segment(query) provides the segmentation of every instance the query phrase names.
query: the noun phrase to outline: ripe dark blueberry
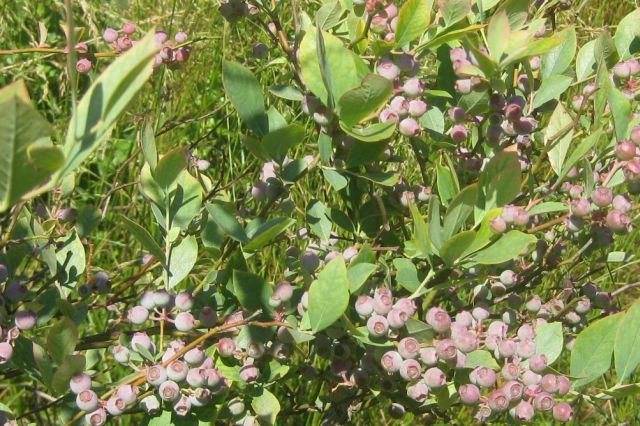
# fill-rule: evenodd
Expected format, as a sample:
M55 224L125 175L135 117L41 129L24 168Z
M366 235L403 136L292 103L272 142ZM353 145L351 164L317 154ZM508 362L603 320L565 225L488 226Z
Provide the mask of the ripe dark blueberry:
M25 310L23 311L19 311L15 314L14 321L16 326L21 330L29 330L33 328L36 324L37 320L37 316L33 311L29 310Z
M403 417L406 413L406 409L400 404L396 403L392 403L391 408L390 406L389 412L390 416L395 419L399 419Z

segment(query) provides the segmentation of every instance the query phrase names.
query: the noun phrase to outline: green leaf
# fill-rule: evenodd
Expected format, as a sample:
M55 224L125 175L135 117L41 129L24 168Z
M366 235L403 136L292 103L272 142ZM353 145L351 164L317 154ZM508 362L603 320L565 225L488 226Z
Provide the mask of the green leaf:
M520 193L521 179L521 169L517 154L515 152L501 151L493 157L481 173L480 178L480 195L477 202L483 203L483 211L485 212L496 207L501 207L511 202Z
M313 198L310 202L307 208L306 215L306 219L312 232L318 236L323 241L328 241L331 232L332 224L327 215L328 213L328 207L320 201Z
M258 81L251 71L240 64L228 61L224 61L222 69L223 86L226 94L236 109L240 117L250 130L259 138L264 137L269 131L269 124L264 104L264 100L261 87Z
M561 322L552 322L550 323L546 323L536 327L536 334L535 338L536 348L536 354L543 354L546 356L548 365L553 364L558 358L562 352L564 343L563 338L563 328Z
M206 204L206 207L209 214L209 218L213 220L225 233L235 240L242 243L248 243L248 238L243 228L237 220L231 210L233 207L232 205L218 200L213 200L210 204Z
M569 207L565 203L559 202L544 202L535 205L530 209L528 211L529 215L532 216L536 215L541 214L556 212L565 212L569 211Z
M76 111L71 119L64 146L64 152L66 160L65 165L56 176L58 183L71 172L108 138L114 126L127 107L146 83L153 71L152 64L158 47L152 30L131 49L116 59L94 82L78 104Z
M338 0L334 0L333 2L329 2L324 5L317 10L316 15L316 21L319 25L322 30L328 30L338 25L344 12L342 6Z
M521 47L513 51L500 63L501 67L505 68L508 66L527 58L544 54L550 51L562 43L560 39L556 37L549 37L536 40Z
M624 315L623 312L594 321L578 335L571 353L570 376L580 378L574 382L574 387L579 387L591 382L598 378L609 370L614 349L614 343L618 328Z
M554 75L561 75L569 67L572 62L576 52L577 42L575 29L572 25L562 31L555 34L555 35L560 41L559 45L541 57L541 71L543 83L548 78Z
M335 170L331 169L323 168L322 170L324 177L335 190L337 191L341 190L347 186L348 182L347 178L340 173Z
M595 73L595 67L596 63L595 56L595 51L596 41L592 40L583 45L578 52L575 65L576 69L576 77L578 81L584 80Z
M169 288L173 288L189 275L195 264L198 256L198 245L196 237L192 235L189 235L182 240L178 245L172 248L169 260Z
M464 109L467 114L482 114L489 111L489 97L486 91L472 91L472 92L461 96L457 105Z
M611 108L611 111L613 118L617 140L624 140L627 135L627 131L631 118L632 109L630 100L618 89L611 84L608 90L608 102Z
M560 179L565 177L572 167L576 165L580 160L585 158L586 154L597 144L603 134L601 129L596 130L598 131L593 132L587 137L582 140L576 148L571 154L565 162L560 175Z
M442 200L443 205L448 206L451 199L457 194L458 190L453 174L449 169L437 163L436 167L437 181L436 180L438 192Z
M46 341L46 347L49 353L55 362L59 364L62 364L66 356L74 351L79 338L77 328L74 322L68 318L64 317L53 325L49 330Z
M423 55L424 50L433 50L446 43L460 39L466 36L467 34L476 32L485 26L480 24L474 24L460 29L456 29L457 26L448 29L439 34L435 37L416 47L415 51L421 55Z
M281 164L288 151L303 141L305 137L305 128L298 124L291 124L270 132L262 138L262 142L264 149L270 156L270 158Z
M165 266L166 262L165 254L161 248L148 231L138 224L125 216L121 216L124 225L133 236L133 237L139 241L146 250Z
M347 271L350 288L350 292L353 293L357 292L362 286L373 272L377 269L377 265L370 263L361 263L353 264L353 261L352 261Z
M73 355L66 355L63 361L55 370L52 377L51 386L56 393L60 395L64 394L68 392L70 379L73 375L84 371L86 362L84 356L79 354Z
M273 85L269 87L270 93L280 98L294 101L302 101L304 97L302 93L299 89L293 86L289 85Z
M365 142L376 142L389 139L394 133L396 129L396 124L392 122L371 124L365 127L350 127L341 122L340 126L344 132L358 140Z
M453 266L457 260L461 259L469 247L473 243L477 236L476 232L472 230L468 230L457 234L446 240L440 249L440 256L447 266Z
M640 22L640 9L636 9L622 19L618 25L614 38L615 45L621 60L627 60L640 51L640 27L637 22Z
M0 109L2 113L0 120L0 150L2 154L0 161L0 211L5 211L29 192L46 181L53 171L60 167L60 160L64 158L61 152L47 140L52 131L49 124L35 109L32 105L23 82L19 81L0 90ZM46 155L48 151L52 156L52 162L48 162Z
M435 196L431 196L429 201L428 210L429 230L428 237L431 241L433 247L439 250L443 243L444 239L442 234L442 230L440 210L440 206L441 206L439 197Z
M396 281L405 289L412 293L416 291L420 285L421 281L418 276L418 272L416 266L410 259L402 258L397 258L393 260L393 264L396 269Z
M250 239L248 243L243 248L245 252L257 251L269 243L288 228L294 224L295 224L295 220L289 218L279 217L281 218L276 218L269 221L260 227Z
M511 230L499 238L495 243L473 255L471 259L475 262L481 264L500 264L510 260L518 256L531 244L535 243L537 239L534 235L526 234L520 231L515 230Z
M615 334L614 347L614 360L617 379L617 383L622 383L634 372L640 363L640 301L636 301L628 310L620 322Z
M147 164L148 164L152 173L155 169L158 162L158 156L156 144L155 139L155 133L153 124L152 120L148 119L144 121L142 130L140 133L140 143L144 158Z
M509 21L510 26L512 30L518 30L526 23L528 16L529 0L506 0L495 13L499 13L503 11L507 14Z
M181 148L176 148L163 156L159 161L156 168L153 170L152 175L156 183L166 192L175 182L180 174L187 166L187 159L184 150Z
M537 108L552 100L557 100L570 86L573 79L570 77L562 75L552 75L542 81L542 83L537 91L532 105L534 109Z
M64 237L59 238L56 242L57 245L56 258L59 265L58 272L58 279L60 283L69 286L76 283L86 269L86 258L85 249L80 239L77 234L74 232Z
M417 248L421 251L424 256L428 256L432 253L431 248L429 236L429 230L425 221L416 206L412 202L409 206L412 217L414 223L414 227L413 238L416 242Z
M280 404L277 398L270 392L266 389L262 388L262 393L258 396L253 398L251 402L251 406L257 417L260 421L260 424L274 425L278 414L280 411Z
M472 5L470 0L437 0L437 4L441 14L445 22L445 27L449 27L465 18L471 11L471 7Z
M503 54L509 45L511 29L507 14L505 10L500 10L492 16L489 22L487 30L487 39L489 51L493 59L497 62L499 62Z
M444 240L449 238L460 229L471 213L472 213L478 197L478 184L473 184L468 186L458 193L456 197L452 200L448 208L445 216L442 231Z
M423 128L426 130L430 137L436 140L440 140L444 139L444 134L445 126L444 115L442 111L436 107L432 107L424 114L420 118L420 122Z
M309 291L309 300L308 311L310 323L312 330L316 332L326 329L334 323L340 318L347 308L349 300L349 283L346 266L343 258L339 256L328 263L318 275L318 278L311 285Z
M401 47L407 44L421 36L430 24L431 16L431 11L433 4L433 0L407 0L401 7L398 14L398 20L395 32L395 43L397 47Z
M273 311L269 304L269 300L273 293L272 287L261 277L249 272L233 270L233 280L234 294L242 306L250 312L254 312L258 310L262 310L266 312Z
M338 102L338 111L340 118L346 125L351 127L357 124L361 121L375 114L379 107L385 103L393 93L393 87L392 82L380 76L373 74L368 74L363 80L361 85L344 93Z
M485 350L478 350L468 353L467 355L465 367L470 369L475 368L481 366L489 368L495 370L499 370L500 368L496 361L491 354L491 353Z
M325 63L328 74L326 77L330 86L333 99L340 99L344 93L358 86L368 71L366 64L353 52L346 48L341 40L327 32L322 32L322 38L324 46L325 57L318 50L316 41L317 33L316 28L309 28L300 45L300 63L303 80L311 92L317 96L325 105L329 105L329 98L320 64Z
M170 227L177 227L182 230L186 230L190 226L193 219L200 213L202 206L202 186L198 180L185 170L179 176L175 186L175 190L171 192L171 199L169 213L170 223ZM163 221L161 225L166 226Z
M568 151L573 137L573 128L567 132L564 131L572 125L573 119L565 107L562 103L558 103L551 117L545 133L546 144L553 144L553 146L548 152L549 163L551 167L557 175L560 175ZM564 136L559 139L556 137L564 132Z

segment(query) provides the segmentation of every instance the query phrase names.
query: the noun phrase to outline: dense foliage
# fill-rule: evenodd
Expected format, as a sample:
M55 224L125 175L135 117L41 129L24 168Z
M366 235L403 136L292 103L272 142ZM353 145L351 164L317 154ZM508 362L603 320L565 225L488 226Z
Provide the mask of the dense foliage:
M611 31L571 23L577 14L570 0L346 0L306 1L227 0L197 10L215 15L221 30L195 34L174 30L173 13L167 30L113 16L92 39L72 1L66 1L64 35L57 48L48 47L46 27L38 46L0 51L9 71L6 87L0 89L0 227L0 424L237 424L324 424L410 422L613 422L605 406L634 396L640 355L640 321L635 242L640 190L640 8L626 15ZM56 62L37 75L56 75L55 101L31 100L29 93L51 96L28 75L34 59L20 63L27 54ZM198 63L213 76L193 94L178 89ZM224 56L198 47L219 37L237 37ZM171 118L169 105L183 97L196 100L188 117ZM198 137L184 129L195 125Z

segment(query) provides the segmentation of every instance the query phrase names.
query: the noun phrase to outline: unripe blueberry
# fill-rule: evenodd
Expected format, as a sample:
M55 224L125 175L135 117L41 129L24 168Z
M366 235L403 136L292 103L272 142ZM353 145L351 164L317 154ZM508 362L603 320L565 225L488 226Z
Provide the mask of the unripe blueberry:
M76 65L76 69L79 74L85 74L90 72L92 68L92 63L89 59L85 58L81 58L77 61Z
M615 210L618 210L626 213L630 211L632 208L632 204L628 198L624 195L618 195L613 198L612 205Z
M184 396L179 397L181 398L174 404L173 409L177 416L183 417L187 415L191 409L191 403L188 397Z
M424 380L427 385L430 389L436 389L441 387L446 384L446 376L443 371L436 367L432 367L427 370L424 374Z
M438 357L436 349L433 347L428 347L426 348L421 348L419 352L421 362L428 366L433 366L437 365L438 361Z
M500 275L500 282L504 284L506 286L510 286L516 283L518 278L517 274L514 271L510 270L504 270Z
M409 381L413 381L419 378L421 373L421 367L419 362L414 359L406 359L401 363L399 371L400 375L404 380Z
M534 295L530 300L526 302L525 307L529 313L536 313L541 309L542 303L541 299L538 295Z
M476 385L472 384L463 384L458 389L458 393L463 404L468 405L473 405L477 403L480 399L481 394L479 389Z
M91 412L97 409L99 405L99 399L95 392L89 389L87 389L79 393L76 398L76 404L79 409L87 412Z
M240 416L245 413L246 408L244 403L241 399L237 398L235 398L228 402L227 407L230 413L233 417L237 417Z
M69 383L69 387L73 394L78 394L85 390L90 390L92 386L92 382L90 376L84 373L75 373L71 378Z
M530 370L526 370L522 375L522 381L525 385L530 386L538 385L542 379L542 376Z
M140 305L147 309L147 310L151 310L155 308L154 295L154 293L149 291L145 291L141 297L140 301Z
M418 78L414 77L409 79L405 81L402 87L404 92L411 97L416 97L420 95L424 92L424 83Z
M380 315L386 315L393 307L393 296L391 292L388 288L384 287L380 287L375 290L374 295L374 312Z
M382 58L377 67L377 73L384 78L388 80L395 80L400 74L400 70L398 66L394 62L388 58Z
M508 358L512 357L515 353L516 349L516 342L510 339L499 340L497 349L499 354L503 358Z
M524 392L524 386L520 382L515 380L511 380L504 384L502 389L505 394L511 402L519 401L522 397Z
M553 397L549 394L545 392L542 392L536 395L534 399L533 404L536 410L547 412L546 411L551 411L554 405L554 401Z
M33 328L36 324L37 318L36 314L30 310L26 310L22 311L18 311L15 315L14 320L15 325L21 330L29 330Z
M591 198L594 203L599 207L603 208L608 206L612 203L613 197L612 192L610 188L603 187L599 187L592 193Z
M202 407L210 403L212 393L209 389L203 388L196 388L194 393L189 397L190 404L194 407Z
M606 219L606 223L609 228L613 231L618 232L622 232L630 230L631 220L627 214L621 211L617 210L612 210L607 213Z
M169 380L164 382L159 386L159 390L158 390L160 398L164 401L172 402L177 400L180 396L180 389L177 383Z
M631 160L635 157L636 153L636 145L632 141L626 140L622 140L616 144L614 151L616 156L619 160L626 161Z
M141 400L140 404L146 413L152 415L160 412L160 402L155 395L149 395Z
M409 318L409 316L406 311L394 308L387 314L387 319L390 328L395 329L399 329L403 327L406 323Z
M224 382L224 378L217 369L213 368L205 369L206 386L212 389L219 388ZM245 376L247 377L251 374L256 374L256 378L259 372L251 371L250 370L245 372Z
M275 288L273 293L272 298L279 300L283 302L288 302L291 298L293 294L293 287L289 281L281 281Z
M116 40L116 50L122 52L129 50L133 45L133 43L129 37L125 35L126 36L120 37ZM167 49L172 50L169 48L164 48Z
M439 359L447 361L451 360L455 360L457 356L457 349L455 344L452 339L443 339L436 342L435 346L437 354Z
M153 299L155 306L162 308L166 307L170 304L171 300L171 296L170 295L167 291L163 290L160 290L153 293Z
M520 366L516 363L510 362L512 363L505 363L501 371L501 374L503 378L509 381L516 380L519 376L521 371Z
M460 124L455 124L452 128L450 133L451 137L454 142L459 143L463 142L467 139L468 135L468 131L466 127L464 125Z
M547 374L543 376L541 380L540 385L545 392L552 393L556 393L558 390L558 383L557 376L553 374Z
M589 201L584 198L579 199L570 201L570 205L571 213L575 216L579 218L586 216L590 213L591 207Z
M473 317L470 312L466 311L462 311L458 313L457 313L455 317L455 322L460 325L466 328L472 327L474 323L475 322Z
M423 101L419 99L414 99L409 102L409 107L408 111L410 116L418 118L425 114L427 110L427 104Z
M112 355L116 361L122 364L124 364L128 363L130 354L129 349L121 345L116 345L118 346L113 347L112 352L111 350Z
M472 316L478 321L483 321L489 318L491 314L489 310L488 310L486 306L479 305L479 306L474 307L472 310ZM487 288L483 286L485 289Z
M407 396L417 402L423 402L427 397L429 393L429 388L424 381L419 381L412 385L407 388Z
M547 365L547 357L543 354L536 354L531 357L529 361L529 367L533 372L537 373L541 373L546 369Z
M383 110L382 110L379 116L379 121L383 123L394 122L394 123L398 123L400 119L400 117L398 113L391 109L387 108Z
M153 343L149 337L145 332L135 332L131 340L131 346L134 351L138 352L138 345L141 346L151 352L155 349Z
M411 337L408 337L401 339L398 345L398 351L404 359L414 359L418 357L420 352L420 345L417 339Z
M175 297L174 304L177 309L181 311L189 311L193 306L193 298L191 294L187 292L179 292Z
M452 335L453 339L458 350L464 353L468 353L478 349L479 345L479 338L473 333L465 330L458 333L454 336Z
M464 109L460 107L456 106L451 108L448 111L448 115L451 120L456 123L463 123L466 119L466 113Z
M500 339L505 338L508 330L507 326L504 322L495 320L491 322L488 327L486 332L488 336L494 336Z
M118 387L116 391L116 396L121 399L122 399L125 405L132 405L136 400L139 393L137 387L130 384L124 385Z
M530 421L534 416L535 412L534 411L534 407L528 402L524 401L520 401L512 411L513 411L511 415L516 419L521 421L526 422Z
M103 33L103 38L106 43L114 43L118 38L118 31L112 28L107 28Z
M181 312L176 315L174 320L174 324L177 330L185 332L192 330L194 328L195 318L191 313L187 312Z
M517 355L521 358L527 359L534 355L536 350L536 343L532 340L520 340L516 345L516 351Z
M219 340L216 346L219 354L223 357L228 357L232 356L235 352L236 347L232 338L224 337Z
M419 135L421 130L420 126L417 121L413 118L409 117L404 119L400 121L399 126L399 131L402 135L410 137L415 137Z
M251 364L247 364L241 368L239 374L241 379L246 383L251 383L256 381L259 376L259 370L255 365Z
M502 390L496 389L491 392L488 396L488 400L487 402L492 411L497 412L502 412L507 410L509 406L510 399Z
M272 345L271 352L274 358L282 362L287 361L290 357L292 353L292 349L291 349L290 345L281 342L277 342Z
M629 66L630 65L625 62L621 62L616 64L613 68L613 73L618 79L625 80L629 78L631 74L631 70Z
M193 366L197 366L201 365L205 358L205 354L203 350L199 347L195 347L184 354L184 359L189 365Z
M159 386L167 380L167 371L162 365L158 364L153 366L148 367L146 372L147 382L154 386Z
M507 224L505 220L501 217L496 217L492 219L489 221L490 228L493 232L497 234L501 234L505 232L507 228Z
M251 341L253 342L248 343L246 348L246 352L249 357L256 359L260 358L265 355L266 349L265 351L265 346L263 343L255 341Z
M176 360L171 362L167 367L167 377L175 382L180 382L187 378L187 374L189 371L189 369L185 363L179 360Z
M368 319L367 324L367 329L371 335L377 337L386 336L388 332L389 326L388 322L386 318L380 315L373 315Z
M461 94L468 94L470 93L472 89L471 80L469 79L457 79L454 84L454 87L455 91Z
M105 409L101 408L85 415L85 421L88 425L95 426L102 426L106 424L107 418L107 413Z
M381 358L381 365L383 369L389 373L393 373L399 370L403 361L402 357L398 352L394 351L387 351Z
M123 411L127 409L127 403L126 405L122 399L116 396L112 396L111 398L107 399L107 403L105 406L107 412L113 416L119 416Z
M438 333L444 333L450 329L451 323L451 319L447 312L441 308L437 307L433 307L428 310L426 317L426 322Z
M514 225L519 226L524 226L528 224L529 220L529 214L523 209L518 208L515 213L513 220Z
M496 382L497 378L495 371L487 367L481 367L477 367L469 373L469 378L471 382L479 386L488 388L493 386Z
M517 335L520 340L532 340L534 339L536 334L534 328L531 324L525 323L518 328Z
M127 314L128 321L135 325L140 325L147 321L149 315L149 311L145 308L141 306L135 306L130 308Z
M564 402L556 403L553 409L553 416L556 421L563 422L567 422L573 420L573 411L570 405Z
M200 324L200 326L205 327L212 327L217 323L218 319L217 314L215 309L209 306L204 306L201 310L198 317Z

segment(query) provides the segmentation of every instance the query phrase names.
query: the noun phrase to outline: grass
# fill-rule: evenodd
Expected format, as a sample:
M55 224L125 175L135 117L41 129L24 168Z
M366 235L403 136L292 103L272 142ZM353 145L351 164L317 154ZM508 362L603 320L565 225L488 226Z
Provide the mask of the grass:
M245 149L241 140L242 127L232 108L226 103L221 81L221 63L224 58L250 63L265 85L289 83L292 78L291 72L278 60L257 62L246 58L253 42L259 41L272 46L271 41L250 22L231 26L223 21L216 10L218 2L211 0L118 0L110 2L80 0L74 2L75 19L82 40L98 40L105 26L119 27L125 21L135 21L142 29L163 28L172 33L182 29L197 39L191 59L180 70L159 70L119 124L112 137L90 165L78 172L75 187L66 189L75 196L75 207L99 208L103 219L90 239L93 270L103 269L114 275L124 277L133 273L131 266L139 261L140 252L119 222L120 214L148 225L157 236L159 232L152 224L152 215L137 186L126 186L104 197L112 189L126 183L139 181L141 156L134 156L141 122L150 120L161 135L157 136L158 151L165 152L176 146L195 145L193 152L197 157L209 160L213 166L209 174L214 182L228 183L243 175L239 182L229 187L226 195L233 200L243 200L251 184L258 176L260 165ZM0 87L21 78L25 80L38 110L54 125L56 142L62 141L71 105L63 55L41 54L0 56ZM64 34L60 27L64 19L64 2L51 0L12 0L0 5L0 49L14 49L37 45L40 35L37 28L46 28L48 45L60 47L64 44ZM558 18L558 26L577 23L581 40L593 39L601 27L611 27L636 6L633 1L585 0L579 3L577 16L569 11ZM576 424L638 424L640 413L632 396L605 404L601 411L580 403ZM0 400L23 412L45 403L46 399L28 399L35 385L33 380L0 383ZM291 190L295 206L306 206L311 194L322 194L324 183L318 173L308 176ZM261 259L251 259L257 273L273 277L281 276L285 267L281 262L282 254L274 248ZM354 424L391 424L384 404L355 414ZM638 263L603 275L603 283L611 289L637 275ZM61 424L62 417L69 416L71 404L66 404L62 410L39 413L31 419L39 424ZM193 285L198 284L215 262L214 255L204 258L190 280ZM267 101L287 112L289 122L300 114L297 108L284 108L292 103L268 96ZM103 312L90 312L88 321L96 329L105 329L110 326ZM125 369L98 364L94 367L105 377L120 378ZM618 244L621 251L637 252L639 233L634 234ZM67 197L54 195L45 200L52 210L69 206ZM470 424L472 414L468 409L446 423L456 425ZM399 164L412 177L417 176L417 164ZM90 78L81 75L78 82L81 93L90 85ZM298 417L284 417L285 424L301 424ZM139 420L134 416L124 418L121 424L134 424ZM298 154L314 152L313 140L309 140L309 149L300 149ZM303 218L305 213L298 208L291 211L292 217ZM320 1L297 1L316 9ZM319 416L309 415L306 424L317 424ZM304 385L292 381L291 385L303 392ZM150 284L152 277L146 277L138 285ZM629 292L630 300L639 296L640 292ZM417 418L416 422L432 422L425 418ZM548 288L555 288L557 283L547 282ZM410 424L414 421L410 418L403 423ZM276 52L270 58L280 57Z

